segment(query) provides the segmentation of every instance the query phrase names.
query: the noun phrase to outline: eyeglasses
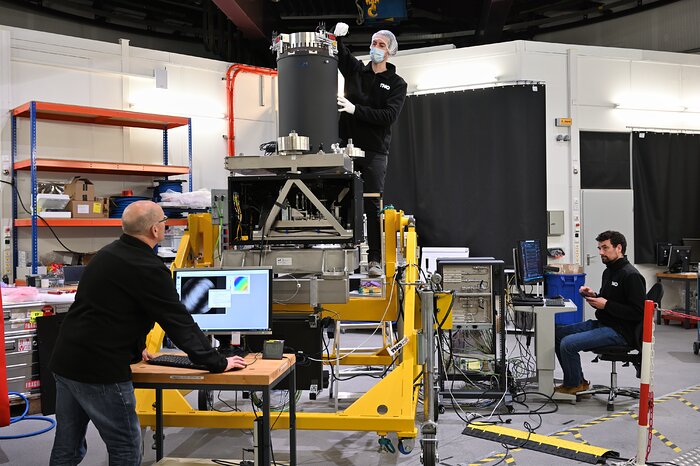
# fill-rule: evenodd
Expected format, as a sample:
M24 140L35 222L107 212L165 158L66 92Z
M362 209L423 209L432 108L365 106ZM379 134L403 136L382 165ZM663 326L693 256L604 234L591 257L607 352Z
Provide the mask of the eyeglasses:
M162 223L167 221L168 219L167 215L166 217L165 215L162 219L157 222L158 223Z

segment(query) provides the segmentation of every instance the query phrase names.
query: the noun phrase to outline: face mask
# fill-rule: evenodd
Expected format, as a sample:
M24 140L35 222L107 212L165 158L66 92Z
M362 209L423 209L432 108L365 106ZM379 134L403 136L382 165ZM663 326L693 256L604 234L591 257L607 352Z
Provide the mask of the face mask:
M385 53L383 50L375 48L370 48L370 58L372 62L376 64L381 63L384 59Z

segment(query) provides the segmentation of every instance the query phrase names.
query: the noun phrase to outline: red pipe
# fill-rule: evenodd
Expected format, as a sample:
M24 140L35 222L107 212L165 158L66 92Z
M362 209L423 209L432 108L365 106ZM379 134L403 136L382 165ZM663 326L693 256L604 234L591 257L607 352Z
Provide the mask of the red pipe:
M267 76L277 76L277 70L272 69L241 64L233 64L228 68L226 75L227 102L228 118L228 157L235 156L235 143L234 120L234 87L236 76L241 72L245 72Z

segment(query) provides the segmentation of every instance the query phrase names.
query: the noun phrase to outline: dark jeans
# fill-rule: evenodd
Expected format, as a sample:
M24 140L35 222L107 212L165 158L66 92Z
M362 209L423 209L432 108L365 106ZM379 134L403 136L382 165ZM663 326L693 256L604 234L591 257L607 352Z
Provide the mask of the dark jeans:
M135 411L136 401L132 382L104 384L91 384L74 381L54 374L56 381L56 416L57 426L50 461L50 466L67 465L77 465L82 461L87 451L87 443L85 438L88 422L92 421L107 447L110 466L140 466L142 453L140 424Z
M581 351L589 351L596 348L613 345L627 345L625 339L612 328L604 326L597 320L587 320L587 321L569 325L557 326L555 330L555 352L564 373L563 385L569 387L575 387L580 385L584 379L579 353Z
M370 152L366 152L364 158L355 159L354 164L355 170L360 171L363 182L363 189L364 193L383 193L387 167L388 163L388 155ZM381 199L377 197L364 198L363 205L367 220L368 261L372 261L381 262L381 230L380 221Z

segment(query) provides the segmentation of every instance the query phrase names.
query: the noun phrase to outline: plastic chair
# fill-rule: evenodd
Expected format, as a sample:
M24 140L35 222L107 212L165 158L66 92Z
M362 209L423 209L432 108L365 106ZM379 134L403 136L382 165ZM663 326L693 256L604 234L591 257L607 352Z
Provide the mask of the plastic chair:
M594 385L591 389L576 393L576 397L589 394L608 394L607 411L614 411L614 401L619 396L625 396L636 399L639 399L639 389L619 387L617 383L617 362L623 363L623 367L629 366L631 362L635 367L637 371L637 377L640 378L641 358L641 347L643 326L643 322L640 322L635 329L635 333L637 346L622 345L608 346L597 348L591 351L597 355L592 362L597 362L600 360L611 362L610 386L598 385ZM646 295L646 299L655 302L659 307L664 292L661 283L655 283Z

